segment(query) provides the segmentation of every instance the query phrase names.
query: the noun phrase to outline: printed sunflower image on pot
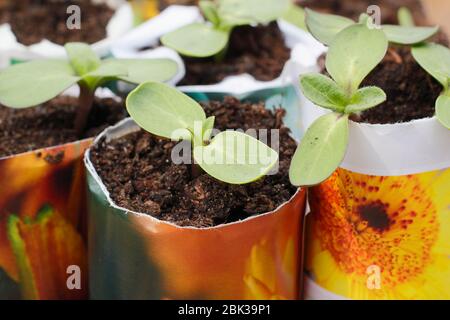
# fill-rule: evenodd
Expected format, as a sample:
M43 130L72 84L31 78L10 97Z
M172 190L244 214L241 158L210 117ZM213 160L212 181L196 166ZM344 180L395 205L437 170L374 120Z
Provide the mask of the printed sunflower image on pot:
M450 262L449 258L450 158L449 104L450 51L445 45L424 42L438 31L428 27L375 25L368 16L362 15L357 23L353 22L334 30L323 28L324 24L319 22L320 18L334 19L311 11L306 21L313 35L328 46L322 73L302 75L300 79L301 89L306 99L302 107L310 110L319 106L328 110L310 125L293 158L290 170L291 182L295 185L310 186L309 201L311 211L307 217L306 229L305 278L305 299L449 299Z
M85 163L88 171L90 292L93 299L295 299L299 298L300 282L303 220L305 201L305 190L291 186L288 176L289 164L297 144L283 123L284 109L267 110L264 103L240 101L233 97L199 103L179 91L164 84L149 82L139 86L127 97L126 106L132 119L127 119L103 132L85 154Z
M70 60L40 60L19 64L6 69L0 73L0 292L0 298L47 299L81 299L87 297L86 221L85 176L82 155L91 142L91 138L106 127L124 119L127 114L121 99L106 90L96 90L100 86L112 80L120 80L137 84L149 80L166 81L176 72L176 63L169 60L120 60L114 59L100 60L88 45L81 43L70 43L65 46ZM76 84L80 87L78 97L70 90L64 91ZM71 283L67 278L74 272L78 273Z

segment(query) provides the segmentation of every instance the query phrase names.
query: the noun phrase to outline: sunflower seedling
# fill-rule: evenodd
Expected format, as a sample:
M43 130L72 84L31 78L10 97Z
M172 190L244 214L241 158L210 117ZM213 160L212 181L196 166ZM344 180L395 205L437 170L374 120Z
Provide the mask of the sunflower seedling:
M194 178L200 172L199 167L211 176L221 181L231 184L243 184L253 182L268 173L278 160L277 152L252 136L236 131L223 131L211 138L215 117L206 117L205 113L201 106L194 100L173 88L161 83L147 82L139 86L128 95L126 102L127 110L136 123L145 130L157 136L168 138L177 141L186 140L191 142L192 158L196 161L191 166Z
M450 129L450 51L448 48L438 44L430 43L412 47L412 54L417 63L433 77L443 86L443 93L437 98L435 106L436 116L442 125L449 129Z
M346 153L349 131L349 116L377 106L386 100L386 94L378 87L367 87L359 88L365 77L379 64L386 54L388 46L388 41L384 32L375 28L368 28L366 24L353 24L337 34L329 48L326 58L326 68L331 78L321 74L307 74L301 77L300 86L305 96L314 104L332 111L316 120L308 129L293 157L289 173L292 184L299 186L308 186L317 184L328 178L341 163Z
M12 66L6 69L0 73L0 103L8 107L20 109L38 105L52 99L73 85L78 84L80 91L77 112L75 119L74 127L78 134L82 133L85 128L90 111L94 102L95 92L98 87L110 81L119 80L134 84L138 84L147 81L167 81L177 73L177 65L174 61L166 59L107 59L102 61L87 44L79 43L69 43L64 46L68 56L68 60L51 59L47 60L37 60Z
M291 0L199 0L199 6L206 20L204 23L194 23L181 28L162 36L161 41L164 45L173 49L185 56L200 58L215 56L219 59L225 56L231 32L236 27L246 25L266 24L283 16L289 7Z
M388 42L403 45L413 45L424 41L436 34L439 30L439 26L429 27L417 27L413 25L411 14L403 7L398 14L401 25L384 25L378 26L373 23L373 19L366 14L361 14L359 23L367 22L370 28L380 28L386 35ZM344 29L357 23L351 19L336 15L319 13L306 8L306 25L311 34L319 41L325 45L329 46L337 34Z

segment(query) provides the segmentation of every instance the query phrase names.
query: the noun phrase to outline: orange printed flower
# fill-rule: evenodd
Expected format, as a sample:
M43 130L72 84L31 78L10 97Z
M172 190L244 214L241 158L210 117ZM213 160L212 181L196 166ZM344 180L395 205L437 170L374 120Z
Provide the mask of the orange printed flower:
M345 297L357 299L427 299L450 298L450 208L450 170L422 174L397 177L370 176L352 173L343 169L338 169L329 180L311 190L311 204L312 212L308 219L307 264L307 271L318 285L332 292ZM372 288L368 285L369 271L374 265L381 270L380 288Z

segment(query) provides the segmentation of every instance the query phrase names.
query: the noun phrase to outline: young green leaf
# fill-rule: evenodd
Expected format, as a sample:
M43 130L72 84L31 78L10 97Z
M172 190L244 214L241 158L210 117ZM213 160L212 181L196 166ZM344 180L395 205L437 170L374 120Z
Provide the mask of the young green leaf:
M220 19L218 15L217 9L217 5L215 2L208 0L200 0L198 4L202 12L206 19L210 21L213 25L217 25L216 26L220 24Z
M213 138L211 142L205 146L195 146L194 151L194 157L199 166L207 173L217 179L230 184L243 184L252 182L267 174L276 163L278 159L278 154L272 149L260 141L246 134L236 131L223 131Z
M399 25L407 27L411 27L415 26L414 20L411 12L408 8L404 7L401 7L398 12L397 16L399 23Z
M440 27L411 27L392 25L383 25L382 28L388 38L389 42L406 45L410 45L419 43L424 41L436 34Z
M171 48L177 51L183 55L200 58L212 56L222 51L226 47L230 32L215 28L213 26L201 23L194 23L176 30L165 35L161 38L161 42L166 46Z
M83 76L86 74L95 70L100 66L101 62L100 58L96 54L91 48L88 44L82 43L77 43L68 43L65 45L65 49L69 58L70 63L76 72L79 76Z
M65 61L55 60L38 60L12 66L4 70L0 74L0 103L6 106L14 108L24 108L38 105L47 101L55 97L76 83L80 80L71 65Z
M306 21L305 23L306 15L304 9L299 6L292 3L289 8L285 13L282 18L284 20L294 25L303 30L307 31Z
M136 89L129 94L126 100L127 111L137 124L145 130L161 137L172 138L175 131L185 129L192 133L194 132L194 126L197 121L202 123L206 120L206 116L200 105L194 100L175 89L163 84L155 82L148 82L138 86ZM190 138L186 134L185 139Z
M448 87L448 80L450 77L450 50L442 45L430 43L426 43L412 48L412 54L418 64L437 80L441 83L446 91Z
M379 29L369 29L366 25L356 24L345 29L338 34L331 44L327 55L326 66L328 72L341 88L345 90L348 95L353 95L363 80L376 66L384 57L387 51L388 43L384 32Z
M319 106L339 112L344 112L345 107L348 103L348 98L345 91L339 87L335 81L321 74L307 74L300 77L300 86L305 96L314 103Z
M344 115L335 113L330 113L317 119L307 131L293 157L289 174L291 183L296 186L311 186L320 183L325 180L333 173L343 160L347 149L349 131L348 124L348 115Z
M436 109L436 116L439 121L442 125L448 129L450 129L450 96L444 95L442 95L437 98L435 109Z
M365 87L357 90L350 100L350 103L346 107L344 112L348 114L360 112L369 109L378 105L386 101L386 96L385 92L381 89L377 87Z
M333 40L338 33L351 25L355 24L355 22L348 18L330 14L325 14L319 13L309 9L306 9L306 24L308 29L315 38L322 43L326 45L330 45Z
M238 0L219 0L218 13L223 26L234 26L254 24L265 24L275 20L283 16L288 9L290 4L290 0L244 0L246 1Z
M170 80L177 72L178 68L177 64L175 61L168 59L111 59L109 60L105 60L104 65L115 65L126 70L126 74L117 75L118 78L123 81L135 84L143 83L148 81L163 82Z

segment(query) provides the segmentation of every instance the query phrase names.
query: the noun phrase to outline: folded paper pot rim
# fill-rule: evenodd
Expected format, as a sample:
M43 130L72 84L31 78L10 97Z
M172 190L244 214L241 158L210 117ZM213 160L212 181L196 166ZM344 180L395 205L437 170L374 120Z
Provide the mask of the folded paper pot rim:
M208 228L181 227L171 223L159 220L147 214L135 212L117 206L112 200L89 158L90 154L88 149L85 156L85 163L88 173L89 211L89 241L90 291L92 299L275 299L295 299L299 298L302 242L302 226L305 201L305 190L301 189L288 201L272 212L248 218L242 221ZM103 138L114 139L139 129L132 119L127 119L108 129L95 140L94 144Z
M349 147L340 168L325 182L309 190L309 202L311 210L306 219L305 284L305 299L450 299L450 224L450 131L442 126L435 116L403 123L389 124L369 124L350 121ZM309 119L302 120L310 122L325 112L303 99L303 113L311 111Z
M308 68L301 63L305 55L301 52L318 44L309 34L289 23L280 19L278 24L285 37L286 43L291 49L291 58L286 64L280 76L272 81L259 81L249 74L233 75L227 77L218 84L204 85L182 86L178 87L184 92L227 92L238 95L245 92L292 85L296 80L292 77L298 74L292 70L303 72ZM159 14L128 33L115 44L112 49L113 56L120 58L135 58L144 57L151 54L156 51L161 50L161 48L152 49L140 51L141 48L158 43L159 38L163 35L176 29L191 23L203 20L200 12L197 7L187 6L171 5ZM185 70L184 63L177 53L170 49L164 47L165 50L170 50L178 56L177 60L183 66L182 70ZM180 79L184 76L184 71Z
M9 24L5 23L0 25L0 43L2 43L0 50L0 68L6 67L12 62L17 61L37 59L44 57L61 58L66 56L64 47L45 39L38 43L32 45L26 46L18 42ZM110 0L107 4L115 10L115 13L109 22L106 28L107 35L105 39L100 40L91 46L98 55L103 56L110 54L111 48L118 39L132 29L134 22L134 17L133 10L130 3L122 0L116 0L114 4Z

